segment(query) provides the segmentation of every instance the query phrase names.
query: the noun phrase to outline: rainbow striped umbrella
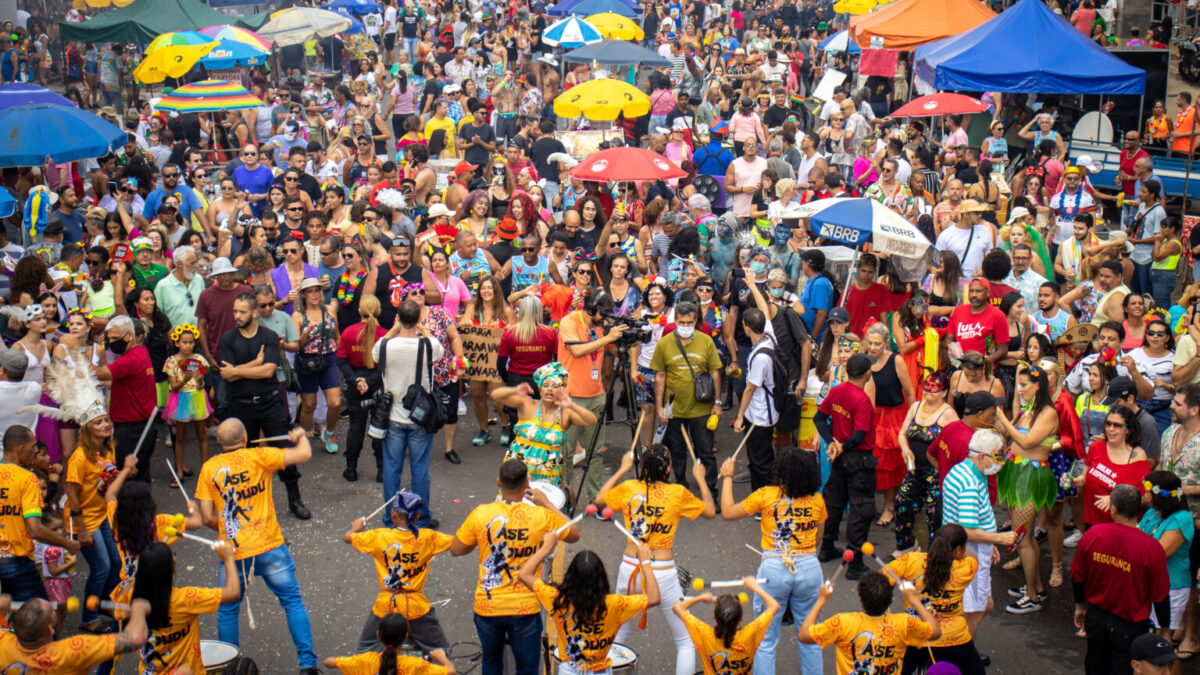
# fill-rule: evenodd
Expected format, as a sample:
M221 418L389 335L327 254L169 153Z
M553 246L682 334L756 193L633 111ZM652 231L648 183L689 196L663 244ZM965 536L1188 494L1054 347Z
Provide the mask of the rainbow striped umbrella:
M238 26L228 25L218 25L200 29L198 32L215 40L229 40L244 43L270 52L271 47L270 42L263 38L253 31Z
M232 82L220 80L204 80L184 85L165 96L155 105L156 109L183 113L248 109L264 106L263 102L249 93L243 86Z
M211 38L196 31L170 31L172 32L163 33L154 39L146 48L144 54L150 54L161 48L168 46L196 46L214 42Z

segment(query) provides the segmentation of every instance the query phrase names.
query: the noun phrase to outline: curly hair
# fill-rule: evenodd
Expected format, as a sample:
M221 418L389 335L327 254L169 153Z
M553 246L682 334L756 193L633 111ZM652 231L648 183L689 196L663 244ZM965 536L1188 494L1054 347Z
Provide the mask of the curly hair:
M532 233L537 235L538 231L536 225L540 219L539 213L531 197L524 190L518 190L511 195L508 207L505 214L505 218L510 218L520 226L520 236L524 237ZM519 202L525 215L524 222L515 216L513 206Z
M816 455L793 445L782 449L775 459L774 468L775 484L779 486L786 497L794 499L818 493L820 486L821 474Z
M23 293L28 293L31 299L40 295L40 291L43 284L48 287L52 286L54 282L49 276L47 262L39 255L32 255L19 259L12 273L9 297L9 304L16 305Z
M610 590L608 578L602 560L593 551L585 550L576 554L565 572L562 582L556 585L559 592L552 605L552 613L559 614L565 617L569 611L575 623L599 623L604 620L606 608L605 599Z
M157 540L156 523L157 508L149 484L143 481L127 481L121 487L118 493L114 518L114 534L118 544L125 554L126 558L136 558L151 544Z

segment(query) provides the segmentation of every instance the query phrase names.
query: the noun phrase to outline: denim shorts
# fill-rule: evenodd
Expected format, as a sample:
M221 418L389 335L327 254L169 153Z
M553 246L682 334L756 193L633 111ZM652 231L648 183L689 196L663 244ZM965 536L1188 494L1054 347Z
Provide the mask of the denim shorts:
M339 388L341 380L341 373L337 366L335 354L325 354L326 364L325 370L316 375L306 375L296 372L300 393L305 394L311 394L320 391Z

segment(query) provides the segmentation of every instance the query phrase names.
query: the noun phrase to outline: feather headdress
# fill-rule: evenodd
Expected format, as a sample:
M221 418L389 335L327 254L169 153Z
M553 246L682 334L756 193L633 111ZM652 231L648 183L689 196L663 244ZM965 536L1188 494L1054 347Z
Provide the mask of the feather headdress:
M547 159L548 164L552 165L558 162L562 162L565 168L568 170L579 164L579 160L577 160L566 153L560 153L556 152L551 154Z
M99 382L93 373L88 360L77 356L71 366L53 359L46 368L47 376L46 394L59 403L58 409L41 404L23 407L20 412L33 412L62 421L75 422L82 425L108 413L99 386Z

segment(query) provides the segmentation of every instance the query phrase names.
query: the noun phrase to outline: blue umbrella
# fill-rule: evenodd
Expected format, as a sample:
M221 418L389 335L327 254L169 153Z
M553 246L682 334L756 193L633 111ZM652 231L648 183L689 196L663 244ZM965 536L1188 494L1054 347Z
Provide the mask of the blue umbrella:
M269 52L253 45L235 40L222 39L217 46L210 51L208 55L200 59L199 63L209 70L233 68L239 66L253 66L260 65L266 62Z
M356 34L365 30L363 23L357 18L346 8L331 9L336 13L347 18L351 23L351 27L341 33L345 35L351 35Z
M102 156L126 143L126 132L94 114L71 107L53 104L30 104L16 106L0 111L0 167L41 166L48 155L57 164Z
M545 14L554 15L572 15L589 16L609 12L615 13L626 17L633 18L637 16L639 10L632 0L565 0L547 9Z
M818 44L818 48L822 51L828 51L857 53L861 53L861 49L858 44L849 38L848 31L844 30L830 36Z
M620 40L607 40L602 42L575 49L563 55L563 61L574 63L590 63L594 61L602 65L644 65L650 67L670 67L670 61L656 53L632 42Z
M0 110L18 105L38 103L46 103L77 107L76 103L46 88L34 84L24 83L8 83L0 86Z
M10 194L8 190L4 189L0 189L0 218L8 217L14 214L16 210L16 198Z
M372 0L333 0L319 7L331 11L335 11L344 15L361 16L372 13L377 13L382 11L382 7L379 3Z
M559 46L569 49L603 41L604 37L596 27L589 22L576 16L570 16L554 23L543 32L543 41L552 46Z

